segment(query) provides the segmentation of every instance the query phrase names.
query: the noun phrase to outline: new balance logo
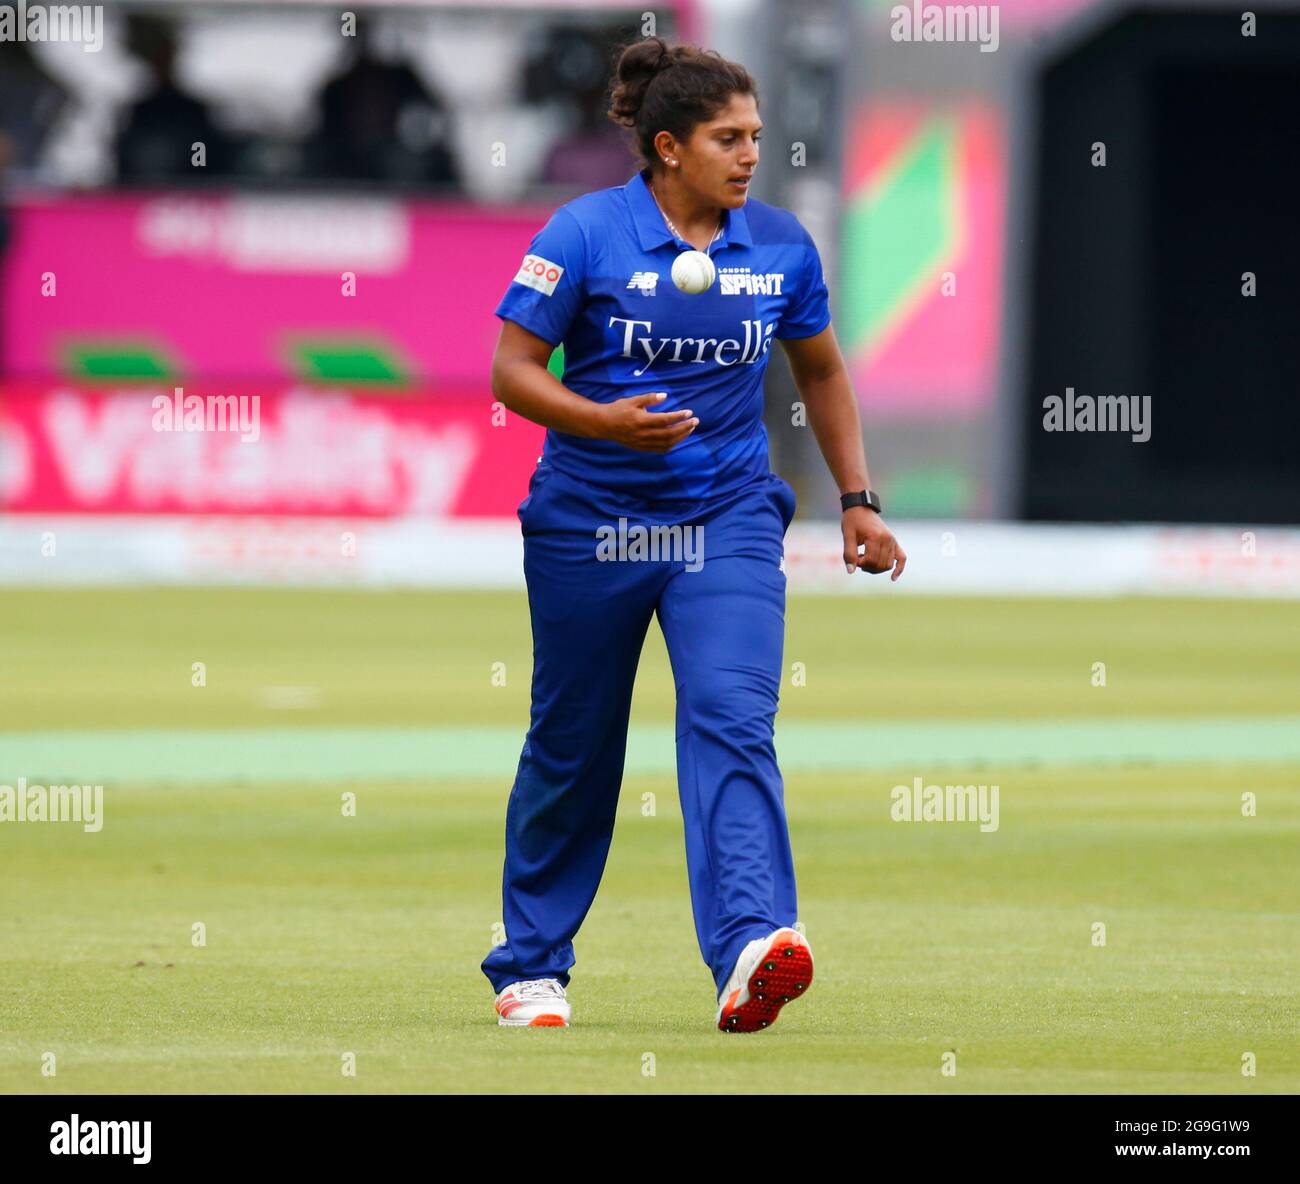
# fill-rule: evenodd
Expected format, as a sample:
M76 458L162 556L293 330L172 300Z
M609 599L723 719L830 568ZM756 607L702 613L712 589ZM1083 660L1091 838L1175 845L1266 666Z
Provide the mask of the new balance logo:
M637 289L645 296L655 295L658 273L650 271L637 271L628 282L627 289Z
M782 285L785 273L766 273L760 274L750 273L748 267L720 268L718 275L720 295L782 295Z

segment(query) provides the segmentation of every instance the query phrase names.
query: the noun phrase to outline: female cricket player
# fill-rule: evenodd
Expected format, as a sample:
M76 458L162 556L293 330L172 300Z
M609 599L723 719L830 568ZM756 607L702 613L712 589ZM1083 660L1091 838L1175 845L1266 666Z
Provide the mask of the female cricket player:
M763 1029L812 982L812 950L798 929L793 863L773 734L782 669L785 593L783 539L795 511L795 491L771 470L762 413L764 377L772 338L784 347L821 451L842 495L845 572L902 573L907 558L880 516L880 500L870 489L856 402L830 322L827 290L815 242L792 213L747 197L760 154L757 91L749 72L715 53L655 37L621 48L608 116L633 132L641 170L624 185L585 194L560 207L537 235L495 313L503 322L492 368L492 391L506 406L549 430L520 512L534 648L531 719L506 812L503 911L506 939L482 961L502 1026L567 1026L574 938L594 899L612 839L636 669L651 616L659 616L677 689L676 749L691 899L699 947L718 990L716 1024L725 1033ZM677 288L671 274L678 253L694 250L714 261L716 281L698 295ZM563 381L547 370L552 350L564 343Z

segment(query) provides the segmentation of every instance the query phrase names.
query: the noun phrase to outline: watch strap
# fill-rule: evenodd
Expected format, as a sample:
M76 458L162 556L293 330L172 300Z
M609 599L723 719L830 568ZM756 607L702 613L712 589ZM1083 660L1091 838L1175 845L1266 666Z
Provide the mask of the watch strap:
M842 494L840 500L842 511L857 506L864 506L880 514L882 508L880 500L874 491L868 489Z

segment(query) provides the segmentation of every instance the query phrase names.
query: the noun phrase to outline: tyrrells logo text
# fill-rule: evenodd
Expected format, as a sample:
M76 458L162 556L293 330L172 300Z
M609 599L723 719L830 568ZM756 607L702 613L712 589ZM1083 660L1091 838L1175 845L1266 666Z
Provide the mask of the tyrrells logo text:
M653 322L611 317L607 328L619 324L624 325L622 357L644 357L645 365L634 371L632 375L639 377L662 357L667 361L703 364L710 361L722 366L756 363L769 348L776 322L764 326L760 318L743 320L743 339L653 338ZM722 355L733 350L737 356L727 358ZM637 329L645 330L645 336L637 336Z

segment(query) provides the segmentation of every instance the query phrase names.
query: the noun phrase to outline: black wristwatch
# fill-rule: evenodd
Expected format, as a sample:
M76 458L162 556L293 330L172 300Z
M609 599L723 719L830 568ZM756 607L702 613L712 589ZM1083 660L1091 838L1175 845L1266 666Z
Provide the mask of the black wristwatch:
M878 513L882 510L881 501L875 492L870 489L841 494L840 502L843 510L858 506L864 506Z

